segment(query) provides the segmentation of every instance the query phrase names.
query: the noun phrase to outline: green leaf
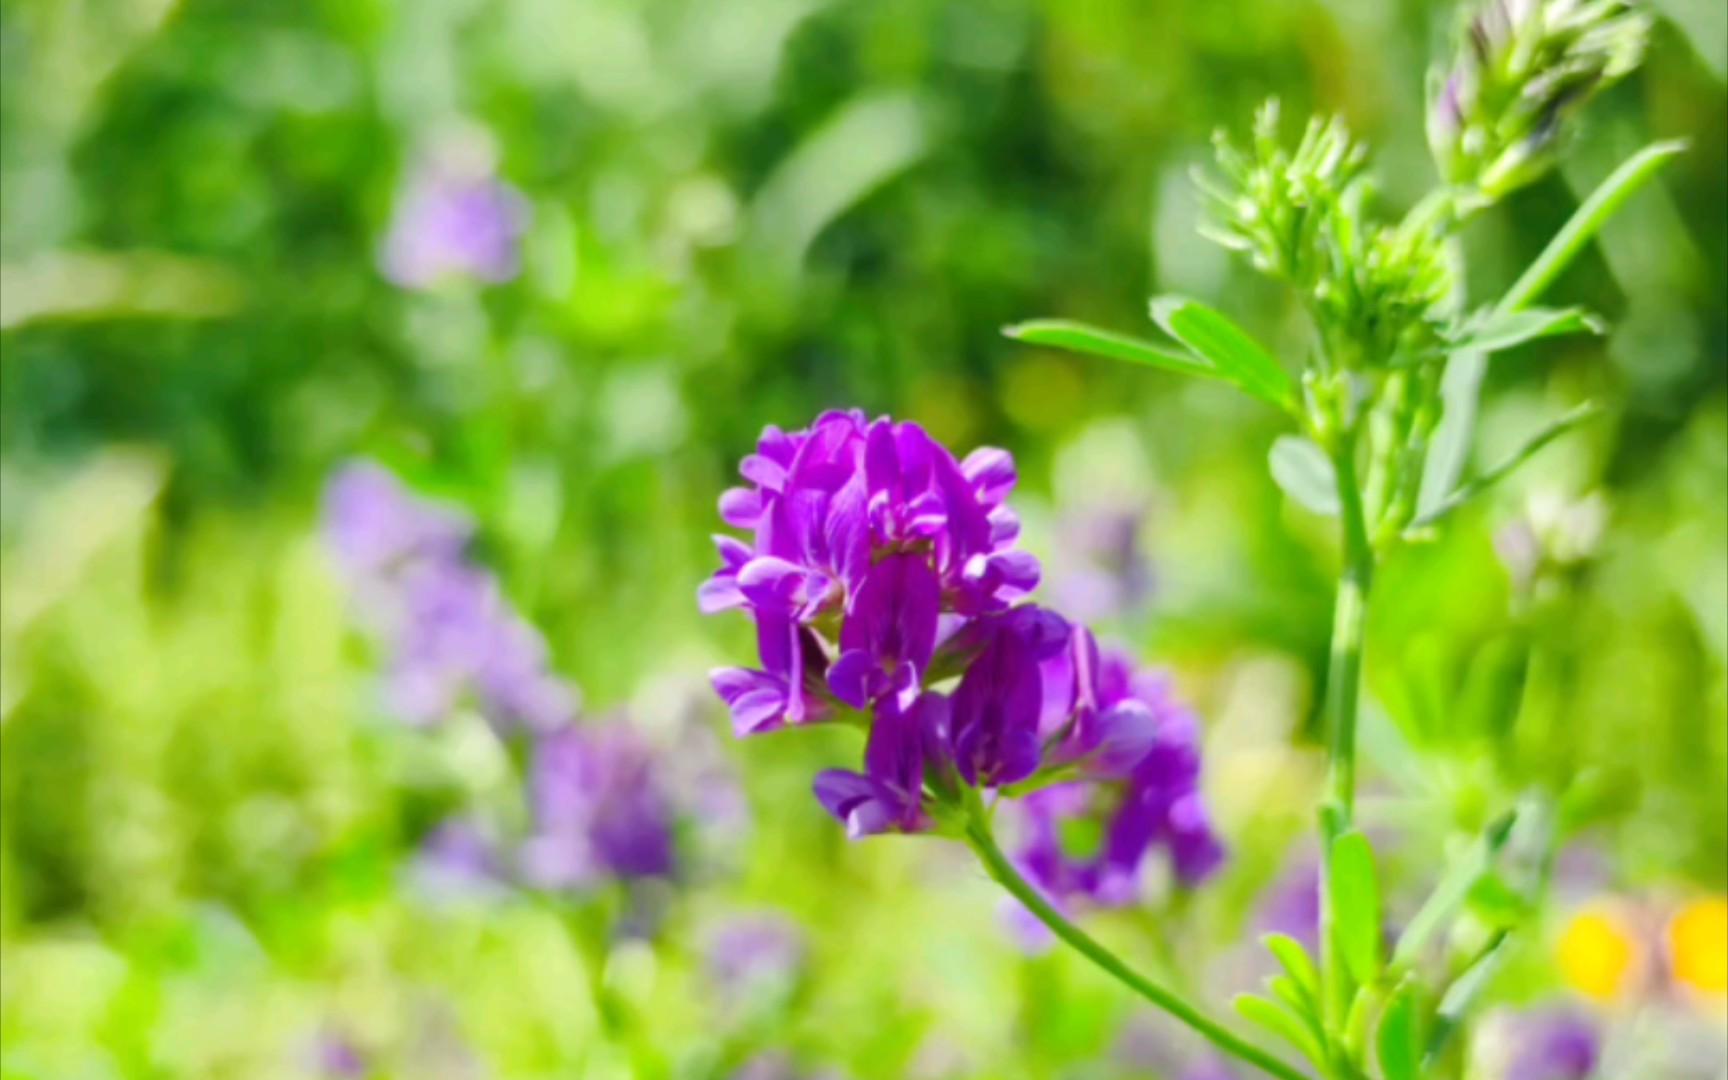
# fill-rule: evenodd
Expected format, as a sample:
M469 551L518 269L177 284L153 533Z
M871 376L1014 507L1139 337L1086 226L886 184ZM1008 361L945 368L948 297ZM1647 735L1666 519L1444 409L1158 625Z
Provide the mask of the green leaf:
M1003 328L1003 333L1010 338L1028 343L1171 370L1185 374L1223 379L1223 374L1202 360L1134 338L1076 322L1061 320L1035 320Z
M1273 442L1269 455L1269 463L1271 474L1282 490L1298 503L1314 513L1335 517L1340 509L1334 466L1323 450L1308 438L1292 435L1282 435Z
M1687 148L1683 141L1670 141L1653 144L1641 150L1617 169L1593 191L1532 264L1508 291L1496 307L1502 313L1516 311L1532 303L1563 270L1628 198L1649 180L1663 164Z
M1301 943L1286 935L1274 933L1262 936L1261 942L1274 956L1286 972L1313 1000L1318 1000L1319 977L1316 965Z
M1507 350L1536 339L1575 333L1602 334L1607 325L1597 317L1577 307L1562 309L1533 308L1503 313L1490 313L1466 333L1456 348L1487 353Z
M1508 812L1495 820L1471 846L1468 851L1453 864L1404 930L1395 948L1391 963L1395 970L1404 968L1415 960L1443 923L1465 899L1476 882L1489 872L1496 856L1504 845L1516 820L1516 812Z
M1278 1001L1282 1003L1305 1024L1318 1041L1321 1036L1322 1029L1318 1015L1319 1009L1317 999L1309 997L1303 987L1289 975L1279 975L1267 980L1267 987Z
M1421 1049L1419 1039L1415 989L1413 984L1407 983L1399 987L1381 1015L1377 1038L1377 1052L1384 1080L1420 1080Z
M1240 1015L1290 1043L1314 1063L1321 1064L1325 1055L1317 1039L1300 1018L1270 1000L1249 994L1241 994L1233 999L1233 1005Z
M1417 516L1410 527L1413 531L1425 528L1487 491L1503 480L1541 449L1562 435L1596 417L1602 411L1593 403L1585 402L1540 430L1504 460L1456 490L1449 496Z
M1468 903L1474 915L1489 926L1496 928L1513 928L1528 919L1534 910L1530 899L1521 895L1497 875L1490 873L1476 879L1467 892Z
M1193 300L1177 297L1158 297L1151 302L1151 316L1158 325L1201 357L1225 376L1251 394L1280 407L1290 405L1293 396L1291 378L1271 355L1248 334L1222 314Z
M1371 985L1379 975L1381 960L1381 917L1379 891L1373 851L1366 837L1360 831L1350 830L1340 835L1333 841L1327 867L1328 884L1334 915L1332 927L1336 948L1352 978L1360 985Z
M1627 199L1651 179L1662 165L1686 148L1684 142L1662 142L1644 148L1614 171L1585 201L1496 305L1495 312L1503 315L1521 310L1534 302ZM1474 430L1480 386L1486 370L1486 354L1462 349L1449 358L1442 384L1443 414L1433 437L1418 501L1418 513L1426 517L1451 496L1462 476Z
M1511 936L1504 930L1497 933L1446 990L1441 999L1425 1053L1431 1061L1439 1056L1465 1016L1502 968L1510 951L1507 944Z

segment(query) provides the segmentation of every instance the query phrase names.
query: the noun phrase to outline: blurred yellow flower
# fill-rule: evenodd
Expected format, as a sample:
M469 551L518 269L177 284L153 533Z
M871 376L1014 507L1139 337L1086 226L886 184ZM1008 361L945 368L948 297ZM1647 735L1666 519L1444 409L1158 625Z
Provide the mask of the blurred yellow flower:
M1598 999L1613 998L1625 986L1629 975L1638 959L1639 946L1632 930L1618 913L1602 908L1591 908L1576 914L1562 933L1556 947L1557 960L1562 977L1567 984L1582 993Z
M1675 979L1696 990L1712 993L1728 993L1728 896L1697 900L1681 908L1668 924L1667 935L1672 968Z

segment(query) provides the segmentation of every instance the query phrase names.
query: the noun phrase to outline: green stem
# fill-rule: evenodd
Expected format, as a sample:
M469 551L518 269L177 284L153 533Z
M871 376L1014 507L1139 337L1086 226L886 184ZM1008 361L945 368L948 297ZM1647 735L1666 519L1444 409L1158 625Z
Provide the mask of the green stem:
M966 824L965 838L993 878L1050 929L1055 935L1132 990L1212 1043L1216 1048L1282 1080L1310 1080L1305 1074L1235 1035L1168 990L1139 973L1057 911L1036 888L1028 883L997 846L987 821L974 814Z
M1342 519L1343 559L1336 600L1328 676L1329 764L1321 826L1321 853L1329 871L1322 874L1321 918L1323 1006L1327 1031L1335 1041L1343 1035L1351 1005L1352 987L1336 945L1334 899L1329 885L1331 850L1334 838L1352 826L1356 780L1356 726L1366 612L1374 562L1355 465L1356 434L1346 430L1333 457Z

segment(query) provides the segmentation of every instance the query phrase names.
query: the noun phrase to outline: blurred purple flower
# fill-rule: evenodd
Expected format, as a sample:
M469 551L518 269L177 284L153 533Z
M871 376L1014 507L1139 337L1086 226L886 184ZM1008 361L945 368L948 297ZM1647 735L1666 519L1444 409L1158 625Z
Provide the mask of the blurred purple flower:
M792 1056L782 1051L765 1051L749 1059L731 1076L730 1080L843 1080L843 1074L836 1070L826 1069L815 1072L805 1072L799 1069Z
M499 892L505 880L505 872L498 842L474 821L457 818L440 823L421 843L413 859L413 875L423 889L435 899L450 899L492 895Z
M628 879L669 876L675 868L674 809L660 782L657 762L651 747L631 728L617 722L604 727L572 728L541 736L535 744L529 780L534 832L521 849L522 871L528 882L543 888L583 888L607 876Z
M1133 616L1143 610L1153 591L1152 565L1141 550L1140 539L1143 512L1139 506L1117 507L1075 513L1060 525L1048 575L1054 605L1080 622L1093 623Z
M718 927L709 940L705 958L708 977L726 999L751 996L766 988L791 984L804 960L805 946L800 926L786 916L771 911L732 916Z
M1198 721L1160 676L1135 671L1121 654L1099 653L1088 631L1076 629L1068 650L1044 664L1049 684L1069 687L1068 704L1047 704L1044 726L1056 743L1055 760L1077 762L1091 781L1056 784L1030 794L1019 802L1023 841L1013 855L1026 875L1060 907L1080 900L1095 906L1122 906L1138 900L1146 857L1157 847L1165 850L1177 881L1188 886L1199 884L1218 868L1224 855L1199 791L1200 754Z
M386 648L385 700L391 712L409 724L433 724L470 700L500 729L554 730L571 722L579 705L575 690L550 672L548 651L541 635L511 608L493 575L469 562L465 549L473 531L468 519L454 510L416 496L392 474L373 463L357 462L341 467L327 484L324 505L324 532L327 545L351 587L356 617Z
M390 281L405 288L426 289L452 277L469 277L492 284L515 278L520 268L520 243L528 218L527 202L517 190L496 178L488 154L479 149L451 147L435 153L415 167L400 193L381 253L381 270Z
M310 1051L311 1069L316 1075L333 1080L358 1080L369 1075L370 1070L364 1057L357 1046L347 1037L333 1031L327 1031L316 1038Z
M1569 1009L1556 1009L1540 1012L1523 1014L1514 1019L1511 1026L1513 1053L1504 1075L1504 1080L1586 1080L1595 1072L1599 1051L1599 1035L1595 1024L1582 1014Z

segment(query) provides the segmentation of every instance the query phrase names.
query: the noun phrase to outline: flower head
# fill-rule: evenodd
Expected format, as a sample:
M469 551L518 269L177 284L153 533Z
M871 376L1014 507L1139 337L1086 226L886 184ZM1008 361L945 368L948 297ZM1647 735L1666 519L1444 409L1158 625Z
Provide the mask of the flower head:
M633 729L619 722L605 726L572 728L541 737L535 745L529 780L534 827L521 852L523 877L542 888L580 888L602 878L636 879L671 875L675 867L674 808L659 779L655 754Z
M857 719L869 732L862 770L828 769L815 778L815 796L852 836L930 831L956 810L971 813L988 800L1065 778L1107 787L1081 791L1088 806L1108 804L1108 864L1117 877L1132 877L1152 844L1166 843L1183 880L1199 880L1221 854L1196 791L1198 762L1194 718L1115 656L1101 657L1090 632L1025 599L1038 582L1039 563L1015 545L1020 522L1005 502L1018 477L1011 454L987 447L958 460L916 424L830 411L802 432L769 427L739 470L747 483L721 496L720 515L752 539L717 538L721 566L697 593L703 611L742 609L756 622L760 668L719 668L710 677L740 736L830 718ZM1072 797L1054 789L1034 806ZM1105 877L1102 863L1085 871L1093 879Z
M1595 1072L1599 1051L1599 1036L1595 1025L1585 1016L1568 1009L1520 1015L1513 1022L1510 1040L1515 1048L1503 1076L1505 1080L1585 1080Z
M340 468L325 488L324 531L327 546L351 589L356 617L386 650L384 698L390 711L406 722L422 726L444 719L462 706L473 705L501 730L551 731L571 723L579 703L575 689L550 671L548 650L540 633L511 607L494 575L469 560L466 550L474 529L469 519L455 510L416 496L390 472L373 463L357 462Z
M1139 899L1147 858L1162 849L1177 881L1187 886L1201 883L1217 869L1224 855L1199 789L1200 757L1197 720L1156 674L1136 672L1120 654L1099 653L1088 632L1077 630L1066 660L1076 670L1072 703L1059 727L1063 734L1056 760L1075 763L1086 780L1055 784L1032 793L1018 803L1024 838L1014 856L1026 875L1058 905L1081 901L1094 906L1123 906Z
M1486 0L1467 23L1458 55L1450 69L1435 75L1428 118L1428 140L1443 175L1451 182L1472 184L1487 198L1497 198L1536 179L1553 164L1556 148L1573 117L1593 95L1633 70L1641 58L1650 27L1650 18L1622 0Z

